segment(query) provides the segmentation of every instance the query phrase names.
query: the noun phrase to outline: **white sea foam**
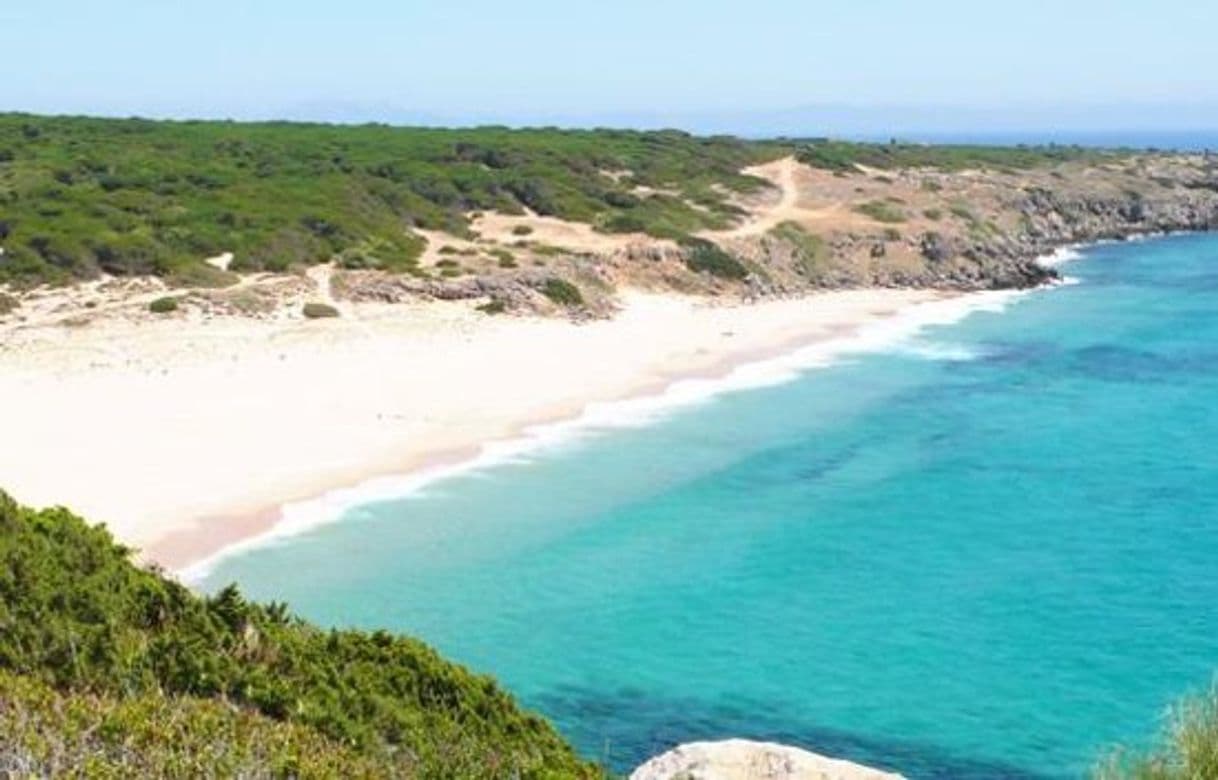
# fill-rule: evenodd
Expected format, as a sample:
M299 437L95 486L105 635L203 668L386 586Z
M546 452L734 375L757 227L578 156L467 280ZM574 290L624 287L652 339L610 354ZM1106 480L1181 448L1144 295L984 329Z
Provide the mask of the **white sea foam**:
M904 346L901 351L906 354L933 361L962 362L978 359L984 354L975 347L969 345L932 341L914 340Z
M426 488L447 479L511 463L526 462L540 453L612 430L648 426L680 409L698 405L724 394L791 382L809 370L826 366L847 356L904 348L927 328L954 324L976 312L999 312L1028 291L996 291L976 293L912 306L891 317L863 326L854 334L813 344L773 358L741 364L722 377L678 379L657 394L588 405L579 416L568 420L528 427L514 438L486 443L476 455L459 463L429 468L403 475L372 479L352 487L331 491L312 499L283 505L279 520L266 532L230 545L208 558L178 571L179 578L190 583L202 582L220 561L239 553L265 546L335 521L357 506L392 500L424 497ZM936 359L970 359L961 352L951 353L950 348L937 354Z
M1037 258L1037 262L1041 265L1047 267L1053 267L1082 258L1082 254L1080 250L1084 245L1067 245L1059 248L1049 254Z

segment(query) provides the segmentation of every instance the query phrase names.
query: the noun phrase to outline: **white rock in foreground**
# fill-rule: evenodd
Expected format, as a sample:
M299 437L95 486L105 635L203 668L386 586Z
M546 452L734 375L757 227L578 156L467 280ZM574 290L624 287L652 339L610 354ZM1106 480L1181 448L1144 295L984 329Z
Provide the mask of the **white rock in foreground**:
M737 739L717 742L701 742L682 745L643 764L630 775L630 780L905 780L901 775L881 771L846 761L828 758L800 749L772 743L763 743Z

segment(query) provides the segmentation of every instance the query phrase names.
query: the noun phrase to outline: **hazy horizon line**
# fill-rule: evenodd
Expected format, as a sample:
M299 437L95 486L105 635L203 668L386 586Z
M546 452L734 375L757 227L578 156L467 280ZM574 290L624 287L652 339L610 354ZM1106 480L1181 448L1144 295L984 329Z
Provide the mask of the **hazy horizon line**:
M708 110L607 110L598 112L542 111L503 112L490 110L454 111L404 108L387 103L321 100L293 104L274 109L243 110L174 106L114 107L82 106L53 110L39 106L4 108L7 113L47 116L183 121L286 122L344 125L384 124L389 126L464 129L481 127L652 130L678 130L697 135L730 135L751 139L803 139L824 137L866 141L950 142L971 140L1012 143L1077 143L1148 139L1204 140L1208 145L1218 146L1218 104L1167 101L1117 104L1102 102L1064 106L1045 104L995 107L954 104L812 104L788 108ZM1140 121L1129 121L1130 113L1139 115Z

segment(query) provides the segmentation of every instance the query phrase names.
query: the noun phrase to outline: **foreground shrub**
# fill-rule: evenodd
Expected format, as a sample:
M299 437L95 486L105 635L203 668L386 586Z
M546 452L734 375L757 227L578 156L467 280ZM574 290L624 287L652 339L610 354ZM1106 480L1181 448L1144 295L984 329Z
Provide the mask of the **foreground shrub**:
M411 775L409 755L363 752L328 738L309 727L282 722L217 701L146 693L124 699L107 695L61 692L39 681L0 671L0 768L21 769L12 776L55 777L78 771L89 777L370 777L388 774Z
M410 762L414 777L590 777L596 770L579 760L544 719L521 710L495 682L448 662L421 642L380 631L323 630L297 619L281 604L260 605L246 601L233 585L206 599L166 578L131 564L128 549L116 545L103 527L91 527L65 509L29 511L0 492L0 669L65 693L94 695L154 708L173 705L155 700L160 695L210 701L275 720L309 728L370 758L394 751ZM148 729L119 720L114 728L139 753L139 735Z
M0 316L10 313L19 307L19 301L12 296L0 292Z
M1218 685L1214 685L1207 694L1186 700L1175 708L1167 728L1155 747L1144 753L1118 750L1096 769L1095 776L1098 780L1208 780L1218 777Z

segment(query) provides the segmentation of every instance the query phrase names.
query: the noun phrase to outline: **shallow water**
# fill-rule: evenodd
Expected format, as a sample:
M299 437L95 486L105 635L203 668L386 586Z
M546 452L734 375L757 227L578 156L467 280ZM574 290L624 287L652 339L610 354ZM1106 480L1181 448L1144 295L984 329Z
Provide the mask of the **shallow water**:
M229 558L207 577L208 588L236 579L256 597L286 599L303 615L327 624L394 628L420 636L447 655L496 676L528 704L546 713L586 754L624 770L681 741L732 736L778 740L927 778L1081 777L1107 744L1142 739L1157 727L1169 702L1209 682L1218 659L1218 237L1183 236L1092 248L1064 270L1080 283L1018 297L1001 312L980 312L957 324L930 328L885 353L856 356L781 385L725 395L675 411L653 425L586 436L506 464L446 479L406 498L358 506L339 522Z

